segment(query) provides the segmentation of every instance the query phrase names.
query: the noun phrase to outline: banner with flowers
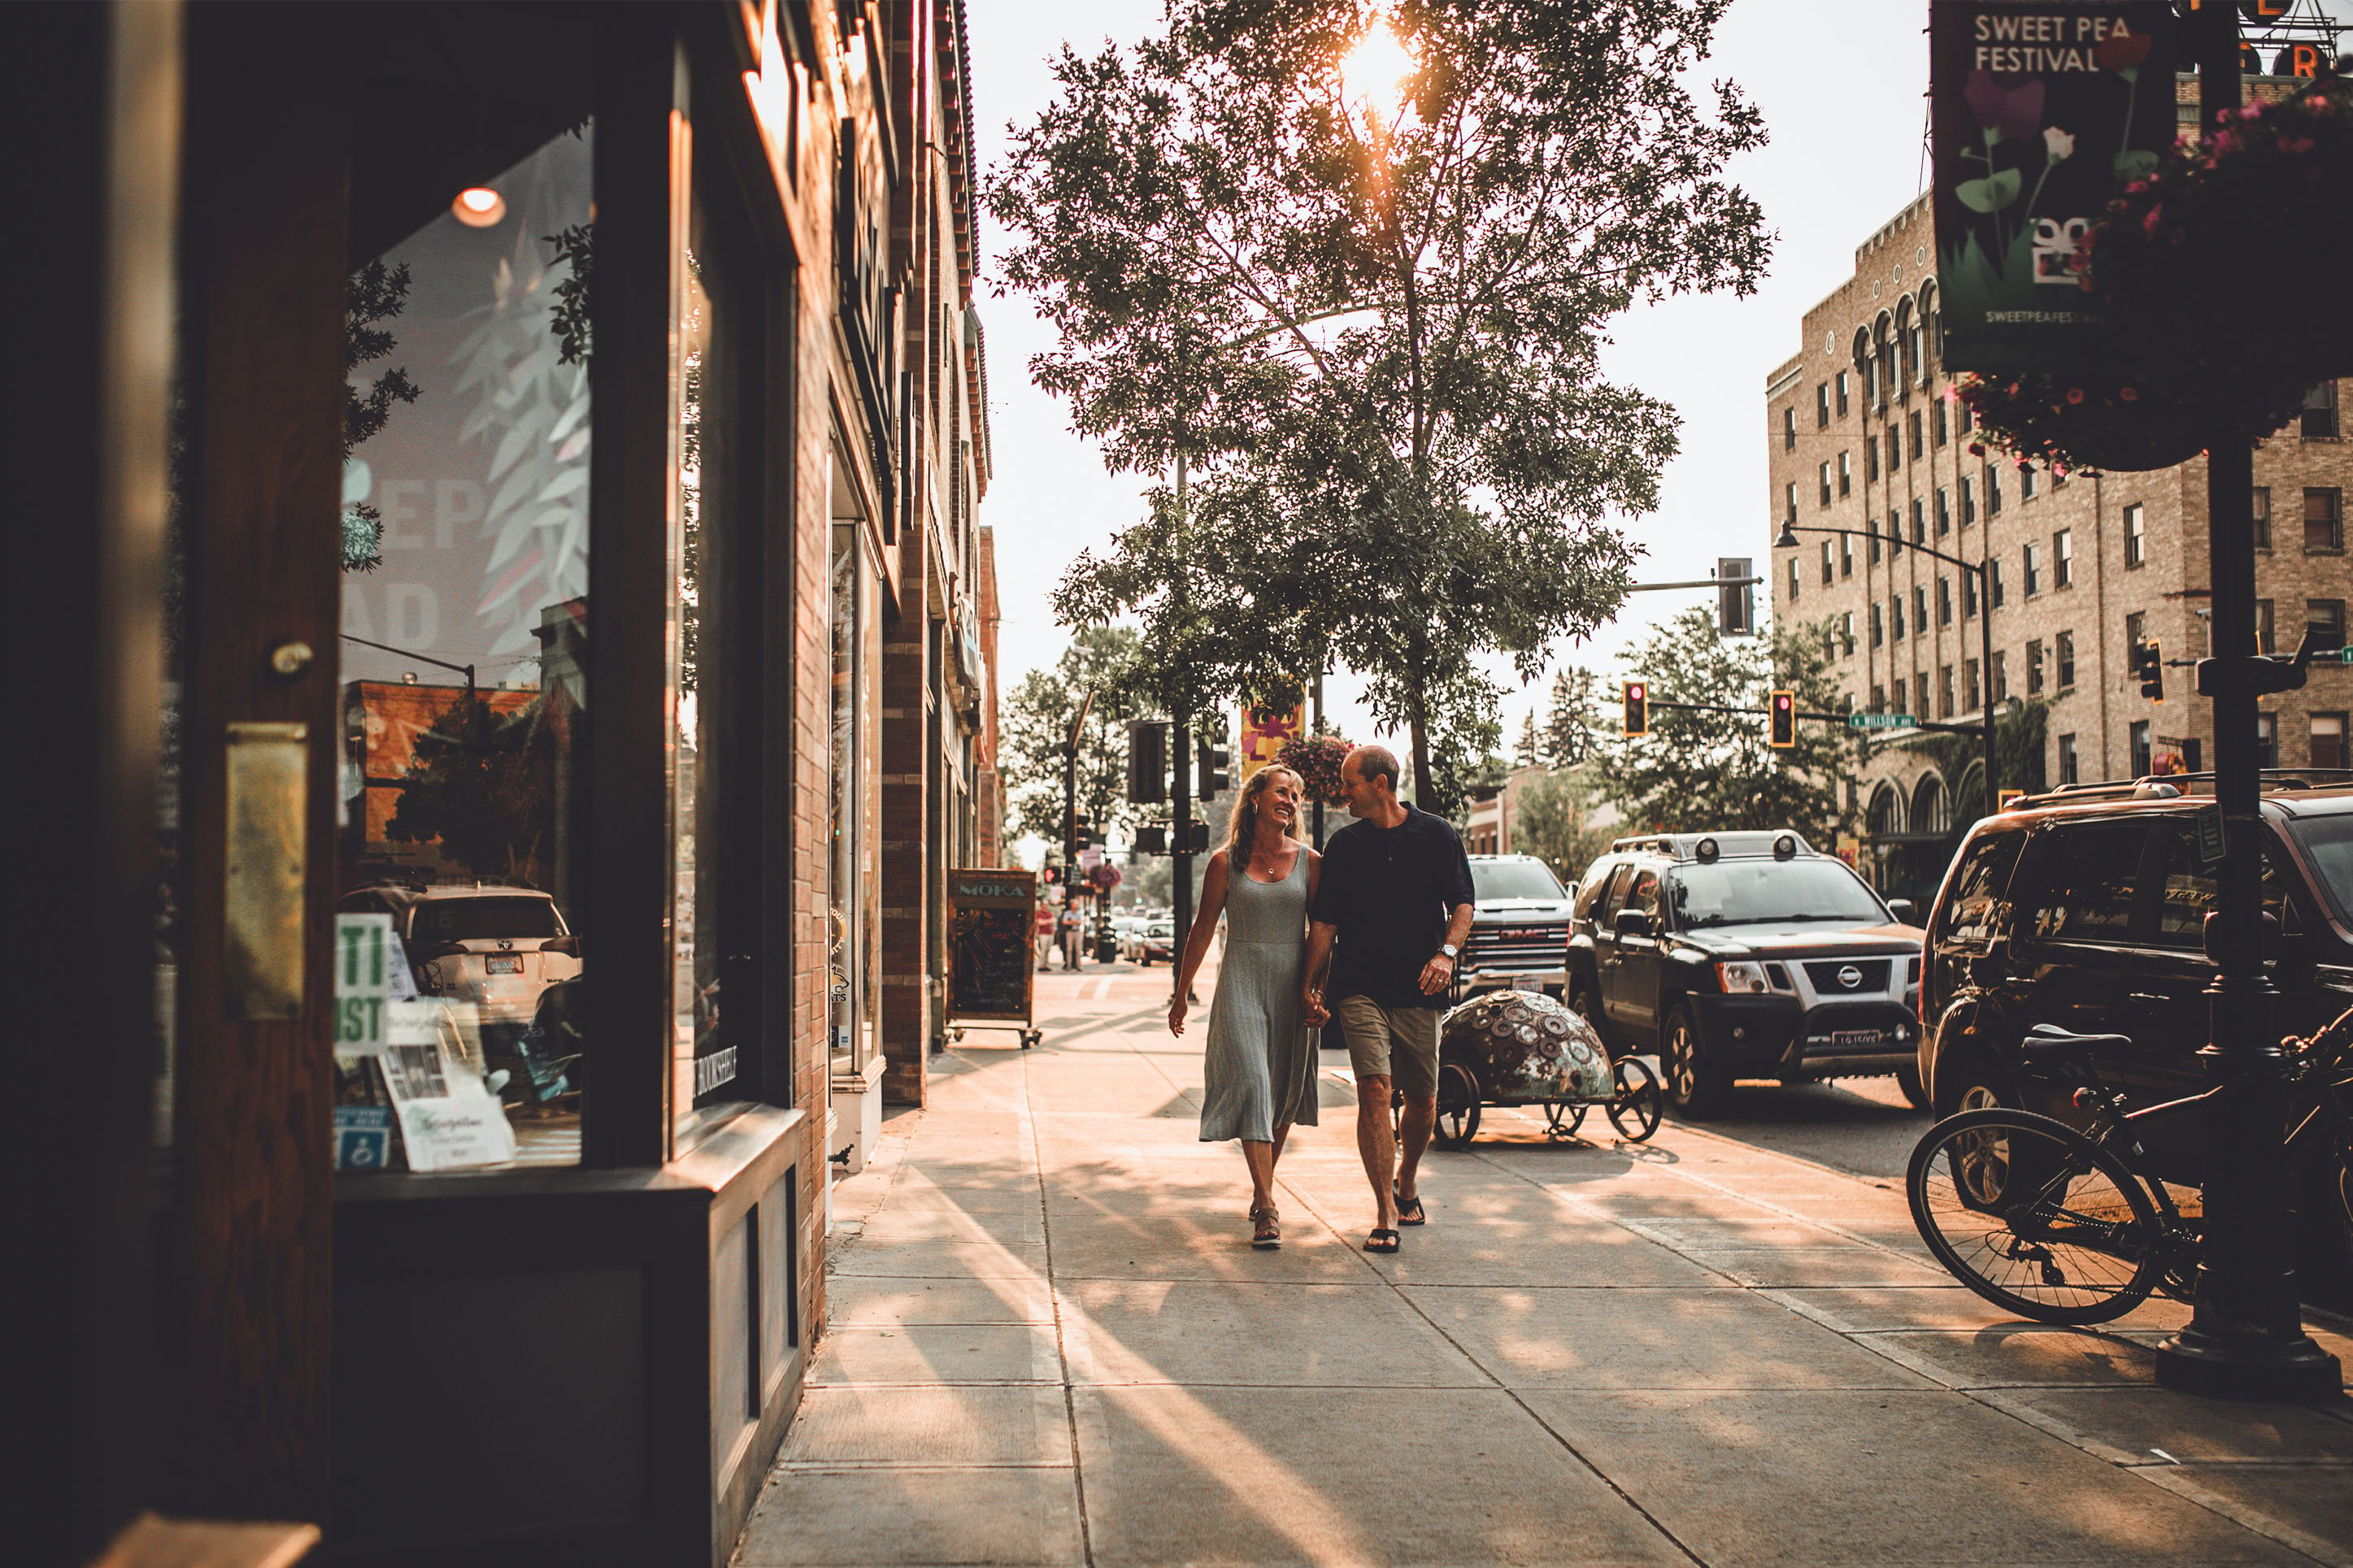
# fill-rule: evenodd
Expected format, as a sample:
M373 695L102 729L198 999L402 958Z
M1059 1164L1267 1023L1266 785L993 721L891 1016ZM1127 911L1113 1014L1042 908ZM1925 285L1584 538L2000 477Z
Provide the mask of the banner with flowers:
M2173 14L2166 0L2095 4L2057 0L1932 0L1931 20L1934 199L1944 366L1999 374L2102 368L2111 360L2107 317L2099 300L2079 287L2080 245L2092 224L2126 185L2152 173L2176 137Z

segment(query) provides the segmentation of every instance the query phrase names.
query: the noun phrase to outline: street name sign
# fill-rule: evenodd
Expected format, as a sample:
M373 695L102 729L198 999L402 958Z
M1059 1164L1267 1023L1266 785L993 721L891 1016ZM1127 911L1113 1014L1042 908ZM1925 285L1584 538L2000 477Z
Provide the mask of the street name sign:
M1851 729L1861 731L1910 729L1917 727L1918 721L1916 715L1906 713L1858 712L1848 715L1847 723Z

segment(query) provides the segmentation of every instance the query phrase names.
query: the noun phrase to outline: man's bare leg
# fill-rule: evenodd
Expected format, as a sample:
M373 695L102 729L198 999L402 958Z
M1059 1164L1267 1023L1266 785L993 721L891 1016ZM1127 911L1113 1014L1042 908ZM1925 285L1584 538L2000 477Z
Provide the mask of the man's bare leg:
M1403 1107L1398 1131L1400 1146L1395 1190L1399 1198L1409 1201L1418 1198L1417 1169L1434 1132L1436 1099L1434 1095L1423 1098L1408 1098Z
M1356 1086L1358 1101L1357 1141L1366 1173L1377 1197L1377 1228L1395 1228L1398 1221L1392 1183L1397 1159L1397 1145L1391 1123L1392 1079L1385 1075L1359 1079Z

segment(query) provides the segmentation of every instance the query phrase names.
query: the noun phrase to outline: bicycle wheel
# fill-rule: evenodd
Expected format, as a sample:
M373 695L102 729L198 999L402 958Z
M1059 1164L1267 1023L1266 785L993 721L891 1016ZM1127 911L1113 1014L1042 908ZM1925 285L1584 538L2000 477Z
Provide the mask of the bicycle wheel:
M1907 1195L1916 1227L1937 1260L1972 1291L2020 1316L2052 1324L2076 1325L2112 1321L2139 1304L2158 1283L2167 1263L2162 1227L2140 1182L2118 1159L2063 1122L2029 1112L1996 1108L1957 1113L1933 1126L1915 1149L1907 1171Z

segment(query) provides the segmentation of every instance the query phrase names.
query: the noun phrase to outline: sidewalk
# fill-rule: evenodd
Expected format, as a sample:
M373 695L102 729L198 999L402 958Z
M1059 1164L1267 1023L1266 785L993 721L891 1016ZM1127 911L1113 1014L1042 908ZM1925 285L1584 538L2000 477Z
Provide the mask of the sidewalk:
M1671 1122L1649 1146L1619 1146L1597 1112L1582 1142L1548 1143L1538 1118L1490 1110L1474 1149L1425 1163L1430 1223L1388 1259L1358 1251L1372 1206L1356 1158L1345 1058L1326 1054L1323 1125L1300 1130L1282 1167L1284 1249L1251 1252L1239 1152L1197 1142L1199 1045L1165 1033L1166 972L1039 977L1040 1049L980 1033L936 1063L933 1107L892 1121L880 1160L836 1189L835 1264L808 1394L737 1559L739 1568L880 1568L880 1564L1409 1563L2353 1563L2353 1402L2329 1411L2199 1402L2153 1386L2150 1348L2187 1310L2154 1302L2105 1334L2006 1321L1926 1259L1896 1184L1876 1184ZM2353 1366L2353 1344L2334 1322L2315 1331Z

